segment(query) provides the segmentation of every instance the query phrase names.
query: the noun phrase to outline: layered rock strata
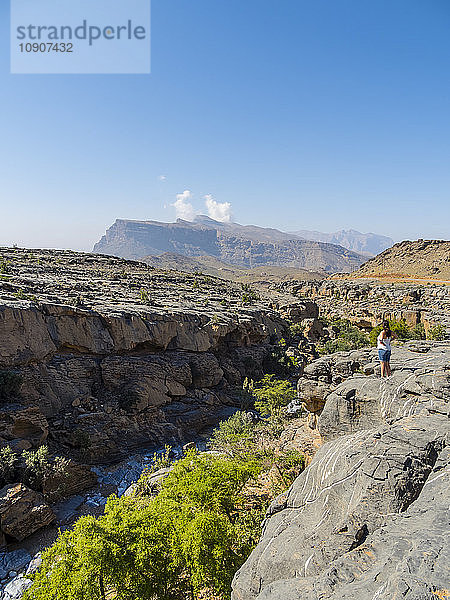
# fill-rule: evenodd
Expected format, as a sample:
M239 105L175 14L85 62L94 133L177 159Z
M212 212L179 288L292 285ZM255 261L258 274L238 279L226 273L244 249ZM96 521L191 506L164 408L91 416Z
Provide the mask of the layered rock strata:
M286 329L286 322L253 293L229 282L204 276L160 271L142 264L109 257L61 251L30 251L4 248L0 254L3 274L0 280L0 375L18 378L17 390L3 393L0 443L20 450L38 446L45 441L54 449L89 462L113 461L137 446L188 440L205 427L217 421L229 405L236 402L236 390L245 376L262 376L265 357Z

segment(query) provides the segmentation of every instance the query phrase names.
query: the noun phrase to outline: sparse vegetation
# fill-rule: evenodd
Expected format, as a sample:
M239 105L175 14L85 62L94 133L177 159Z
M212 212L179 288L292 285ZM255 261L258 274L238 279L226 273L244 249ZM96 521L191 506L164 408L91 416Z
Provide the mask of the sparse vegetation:
M53 458L49 455L48 447L44 445L37 449L28 451L24 450L21 454L16 453L8 445L0 450L0 487L9 483L21 482L38 491L42 491L42 487L46 478L56 475L66 476L69 461L63 457L57 456Z
M304 327L305 326L300 323L292 323L289 328L291 337L303 336L304 331Z
M407 322L403 319L398 320L390 319L389 321L389 325L391 329L397 336L399 340L427 339L437 339L430 337L430 331L426 337L424 325L420 323L414 326L409 326ZM370 331L369 339L372 346L377 346L377 338L382 329L382 325L379 325Z
M44 480L48 477L56 474L65 475L67 468L68 460L58 456L52 460L49 454L48 447L44 445L35 450L22 452L22 456L25 466L23 474L23 481L30 487L37 490L41 490Z
M17 454L8 446L0 449L0 488L7 484L15 481L16 472L18 467L19 461Z
M145 304L149 304L150 302L150 295L148 291L144 289L141 289L139 294L141 302Z
M11 273L11 269L10 265L11 265L10 261L7 261L3 259L0 259L0 274L3 275L7 275Z
M0 400L7 400L15 397L19 394L22 383L22 376L18 372L9 370L0 370Z
M143 495L151 495L151 489L149 483L150 478L153 474L161 469L169 467L173 464L172 449L170 445L165 445L163 452L155 452L153 456L151 466L144 470L136 486L136 493Z
M241 284L242 292L241 301L243 305L244 305L252 304L261 299L260 298L259 296L256 292L249 284Z
M431 326L428 332L427 339L431 340L440 341L444 340L446 337L446 332L445 327L441 324Z
M33 302L37 302L38 300L36 296L34 295L25 293L21 288L17 292L13 293L14 297L20 300L25 300Z
M322 319L323 324L327 327L334 333L335 337L324 342L318 345L318 350L320 354L329 354L340 351L348 351L358 349L369 345L369 336L356 327L349 321L345 319L340 318L338 319Z

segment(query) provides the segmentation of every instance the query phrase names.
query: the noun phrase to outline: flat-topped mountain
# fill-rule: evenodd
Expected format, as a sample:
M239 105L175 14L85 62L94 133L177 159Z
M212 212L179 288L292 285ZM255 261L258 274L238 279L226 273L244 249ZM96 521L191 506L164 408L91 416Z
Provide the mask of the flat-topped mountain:
M404 241L396 244L375 257L369 260L357 271L353 273L351 277L378 277L417 278L443 280L450 280L450 241L440 240L424 240L420 239L416 241Z
M326 233L315 231L302 230L293 232L300 237L306 239L336 244L355 252L369 256L374 256L388 248L394 244L394 240L389 237L372 233L362 233L352 229L347 230L342 230L332 233Z
M227 263L241 267L250 268L269 265L283 267L292 267L329 273L342 272L350 272L363 263L365 257L338 245L302 239L294 234L290 234L273 229L254 226L245 226L235 223L221 223L204 216L199 216L194 223L179 219L174 223L166 223L154 221L134 221L118 219L94 247L94 252L115 255L125 258L138 259L151 255L160 255L168 252L190 257L211 256Z

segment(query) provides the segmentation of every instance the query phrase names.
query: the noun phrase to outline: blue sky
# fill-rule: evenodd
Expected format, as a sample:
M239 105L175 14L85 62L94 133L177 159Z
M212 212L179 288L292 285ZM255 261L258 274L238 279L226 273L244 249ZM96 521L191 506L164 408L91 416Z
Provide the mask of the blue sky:
M152 73L148 75L13 75L9 74L9 9L6 0L0 4L0 244L90 249L116 218L174 220L176 195L190 189L193 208L204 213L204 196L210 194L219 203L230 203L235 221L289 230L312 229L327 231L349 228L386 234L398 239L450 238L450 3L446 0L152 0Z

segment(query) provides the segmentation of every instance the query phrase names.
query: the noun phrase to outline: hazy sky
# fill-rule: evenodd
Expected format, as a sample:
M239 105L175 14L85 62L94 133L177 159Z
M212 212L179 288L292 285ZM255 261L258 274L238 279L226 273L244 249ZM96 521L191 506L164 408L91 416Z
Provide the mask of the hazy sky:
M289 230L312 229L327 231L349 228L386 234L396 238L450 238L450 1L442 0L152 0L152 75L9 75L9 2L0 0L0 244L90 249L116 218L174 220L177 197L180 211L206 212L205 195L211 214L227 215L231 209L235 221Z

